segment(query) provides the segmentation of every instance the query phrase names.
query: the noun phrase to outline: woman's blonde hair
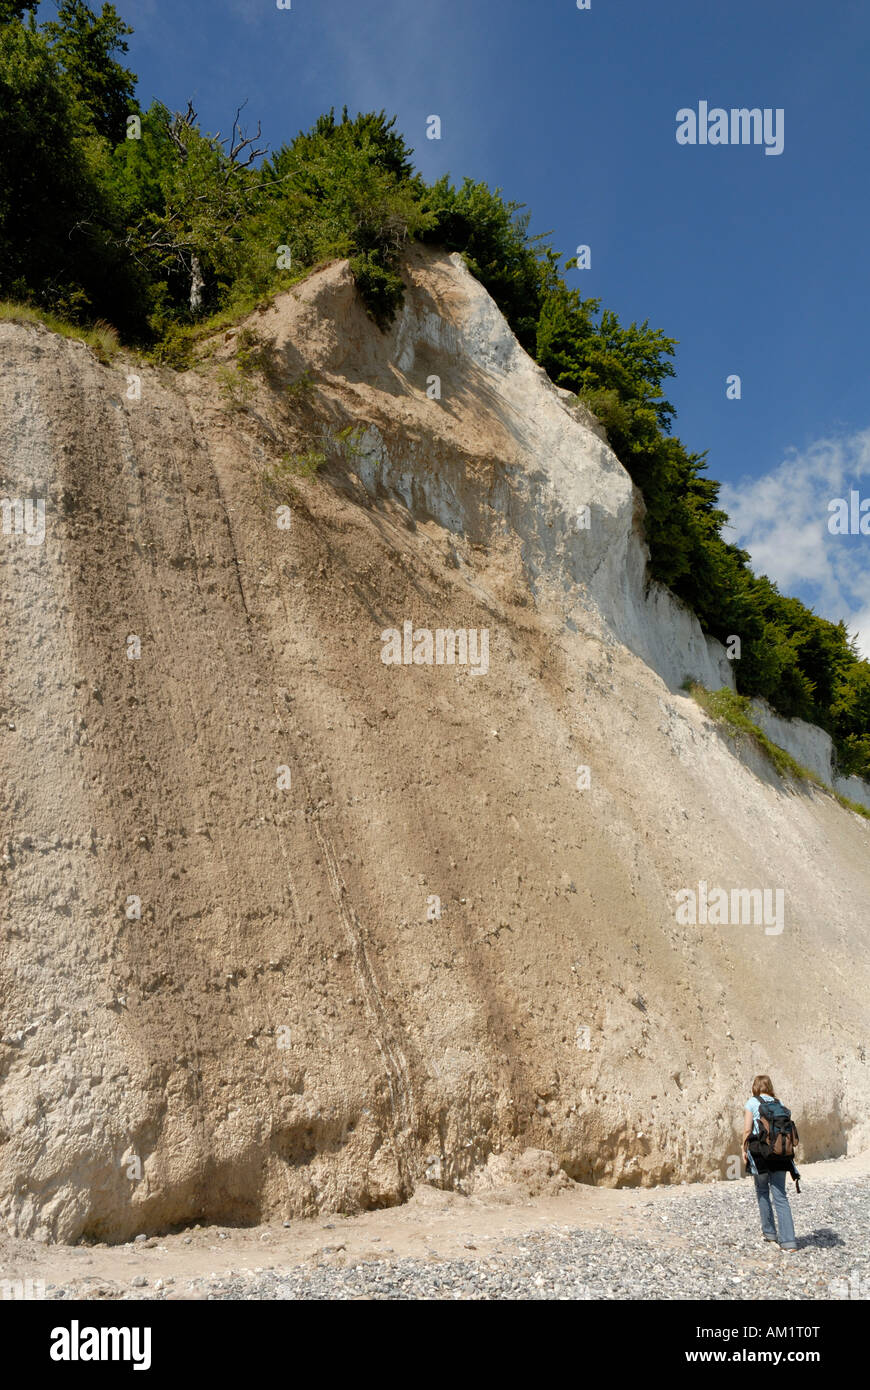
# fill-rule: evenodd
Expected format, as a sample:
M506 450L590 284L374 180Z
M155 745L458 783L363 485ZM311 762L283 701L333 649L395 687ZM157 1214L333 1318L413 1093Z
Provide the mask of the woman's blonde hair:
M763 1094L771 1096L775 1098L775 1092L770 1077L763 1074L755 1076L752 1082L752 1095L756 1098Z

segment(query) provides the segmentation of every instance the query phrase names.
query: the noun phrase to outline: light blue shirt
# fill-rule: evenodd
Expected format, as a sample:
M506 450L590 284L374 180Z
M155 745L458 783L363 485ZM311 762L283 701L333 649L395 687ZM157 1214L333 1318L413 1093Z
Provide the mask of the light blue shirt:
M745 1108L751 1112L753 1116L752 1136L759 1134L759 1119L760 1103L761 1099L772 1100L776 1098L763 1093L761 1097L751 1097L746 1103Z

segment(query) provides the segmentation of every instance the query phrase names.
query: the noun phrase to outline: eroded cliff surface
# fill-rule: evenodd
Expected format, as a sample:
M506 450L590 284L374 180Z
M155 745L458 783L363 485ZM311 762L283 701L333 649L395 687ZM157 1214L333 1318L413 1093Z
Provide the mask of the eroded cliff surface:
M515 342L494 304L454 257L417 251L409 260L406 309L385 335L364 314L345 263L330 265L209 346L195 370L179 375L128 362L102 367L87 348L38 328L0 324L3 496L46 498L44 543L4 534L2 542L2 1025L0 1029L0 1214L11 1232L48 1239L121 1238L192 1219L244 1220L399 1202L422 1179L473 1186L493 1155L530 1146L553 1151L571 1178L613 1184L724 1176L749 1076L766 1069L795 1108L808 1158L868 1143L869 825L820 792L799 793L732 748L678 687L684 675L718 686L731 679L721 650L663 590L645 590L638 496L592 419L552 386ZM784 891L784 927L678 923L674 894L700 884ZM383 632L487 632L488 666L383 663ZM328 457L316 478L299 478L294 458Z

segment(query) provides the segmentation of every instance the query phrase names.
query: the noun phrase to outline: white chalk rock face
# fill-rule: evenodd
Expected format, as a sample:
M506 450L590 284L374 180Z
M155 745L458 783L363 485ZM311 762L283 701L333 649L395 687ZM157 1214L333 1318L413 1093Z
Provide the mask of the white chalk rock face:
M818 727L797 719L785 719L775 713L764 701L756 699L751 702L750 709L754 721L772 741L783 748L827 785L833 785L833 744L830 736Z
M550 383L516 343L493 302L454 256L416 249L408 259L406 306L388 333L366 316L346 263L329 264L246 320L261 366L234 395L238 331L217 334L194 371L178 374L117 360L111 367L43 328L0 323L0 436L4 441L4 496L46 500L42 543L11 532L0 537L0 1222L11 1234L44 1240L121 1239L191 1221L249 1222L397 1204L424 1181L468 1192L511 1176L546 1192L573 1181L637 1185L728 1176L751 1075L767 1071L796 1114L807 1160L857 1150L870 1142L866 1002L870 988L870 827L817 788L786 785L752 749L739 751L678 687L687 675L715 688L732 682L722 650L664 590L646 585L639 499L593 418ZM487 633L488 665L383 663L383 632ZM760 920L689 924L676 907L701 886L784 904L775 930ZM770 718L771 735L823 772L824 737Z
M857 776L843 777L837 773L834 743L825 731L800 719L786 719L776 714L765 701L756 699L751 702L750 709L754 721L770 739L818 777L824 784L832 788L839 794L870 809L870 786Z
M504 464L504 487L500 498L503 526L521 539L523 562L535 590L546 585L549 598L575 623L584 609L587 617L596 612L607 631L644 659L673 687L690 677L712 688L735 684L722 644L705 637L694 614L646 576L647 549L641 538L642 499L594 419L571 393L558 389L519 344L495 302L455 253L449 259L463 310L449 322L438 317L412 293L407 297L391 349L403 374L413 375L418 348L435 349L465 363L469 384L478 378L488 407L502 422L512 445ZM410 501L409 480L401 464L384 457L380 473ZM453 529L467 520L435 494L426 499L440 521Z
M559 390L519 344L494 300L466 269L460 255L449 256L461 295L462 311L448 322L432 312L418 294L408 294L391 347L398 368L412 377L419 348L434 349L463 361L470 376L478 369L487 406L506 422L514 448L505 460L505 480L498 503L505 528L521 539L521 556L534 593L546 591L547 602L575 626L600 618L600 632L611 635L638 655L675 690L690 678L712 689L735 686L733 666L720 642L705 635L693 612L647 575L648 550L642 538L643 499L609 446L600 425L570 392ZM751 711L764 732L829 786L835 786L831 737L815 726L777 716L764 701L755 700ZM420 471L393 460L372 437L379 463L377 479L394 487L410 507L420 488ZM471 523L455 493L441 493L441 475L424 494L426 507L448 529L464 531ZM838 779L837 789L861 804L870 805L870 788L858 778ZM374 468L363 474L373 484Z
M856 776L844 777L835 775L832 784L836 792L870 810L870 786L864 781Z

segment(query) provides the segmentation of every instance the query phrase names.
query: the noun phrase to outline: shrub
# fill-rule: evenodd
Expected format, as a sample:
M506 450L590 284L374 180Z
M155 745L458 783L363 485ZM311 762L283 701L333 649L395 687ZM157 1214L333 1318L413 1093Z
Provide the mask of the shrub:
M221 364L216 373L218 387L229 409L233 411L239 411L246 408L255 391L255 385L243 371L237 365L227 364Z
M375 253L367 253L351 258L350 265L356 285L370 315L381 328L387 327L402 304L404 297L404 283L397 272L380 263Z

